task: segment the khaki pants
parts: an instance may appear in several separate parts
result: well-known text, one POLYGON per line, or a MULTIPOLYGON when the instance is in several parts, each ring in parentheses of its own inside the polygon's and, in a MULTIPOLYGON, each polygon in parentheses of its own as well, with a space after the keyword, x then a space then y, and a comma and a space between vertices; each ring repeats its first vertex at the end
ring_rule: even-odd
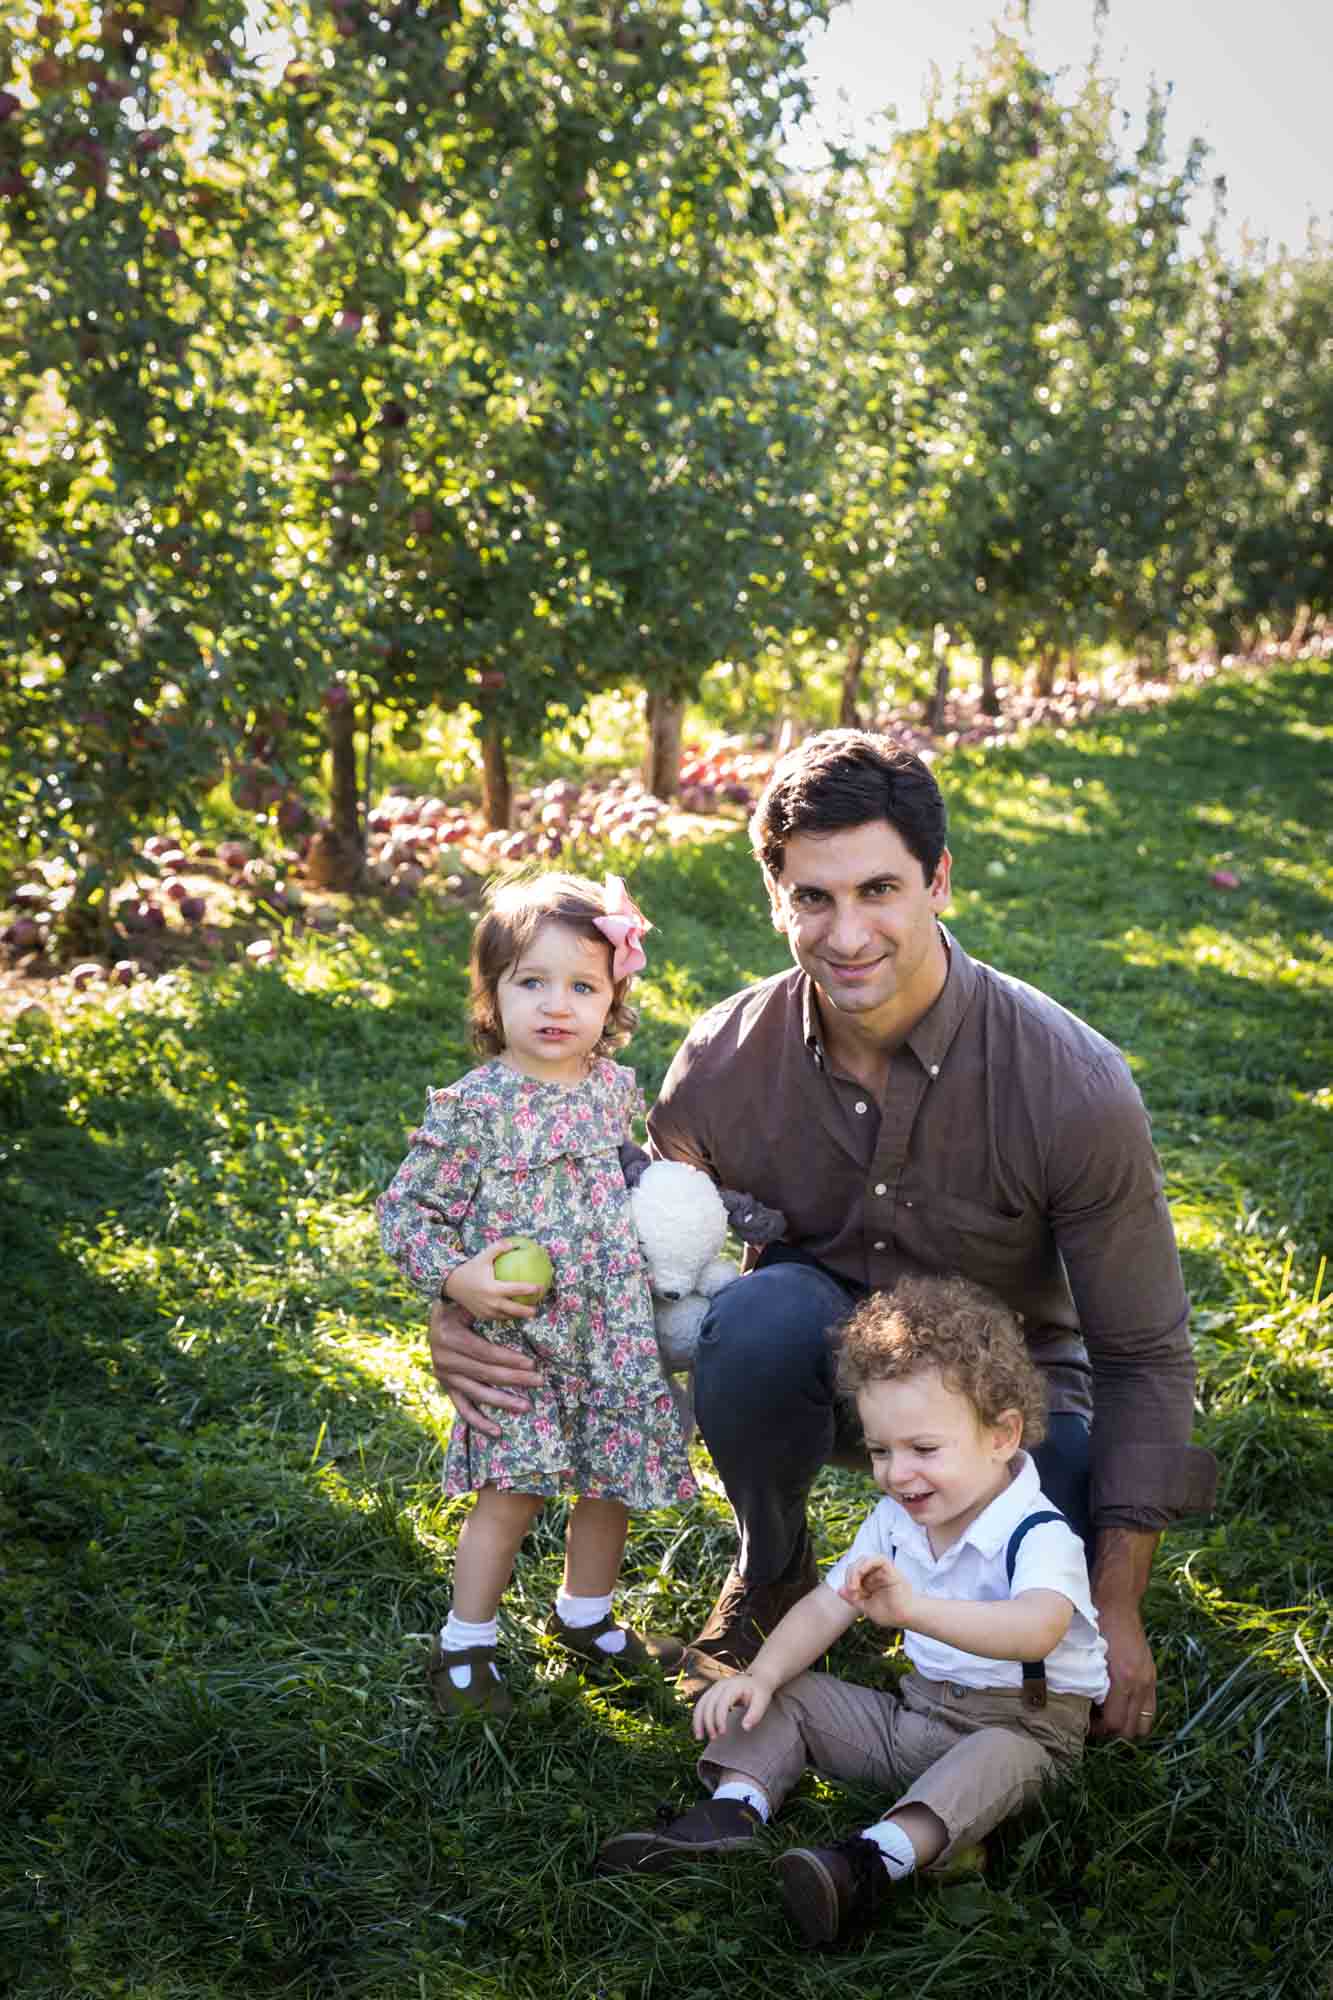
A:
POLYGON ((734 1709, 727 1728, 699 1757, 698 1772, 710 1791, 728 1769, 761 1784, 776 1809, 808 1766, 826 1777, 882 1787, 895 1793, 890 1804, 921 1803, 935 1813, 947 1831, 947 1845, 934 1865, 941 1867, 958 1847, 979 1840, 1000 1821, 1029 1803, 1044 1783, 1071 1770, 1081 1756, 1091 1706, 1087 1696, 1050 1693, 1043 1709, 1025 1707, 1019 1690, 982 1691, 909 1673, 896 1693, 874 1691, 824 1674, 805 1672, 783 1687, 753 1731, 741 1727, 742 1708, 734 1709))

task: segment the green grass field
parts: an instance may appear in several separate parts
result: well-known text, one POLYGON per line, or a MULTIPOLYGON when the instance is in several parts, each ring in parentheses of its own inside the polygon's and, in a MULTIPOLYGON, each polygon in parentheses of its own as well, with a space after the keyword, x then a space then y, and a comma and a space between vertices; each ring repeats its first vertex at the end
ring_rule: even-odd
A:
MULTIPOLYGON (((1333 1349, 1322 1254, 1333 1249, 1333 715, 1327 667, 1220 681, 1167 707, 938 766, 953 809, 957 933, 971 951, 1043 986, 1126 1048, 1153 1114, 1195 1305, 1201 1367, 1199 1434, 1223 1459, 1218 1515, 1167 1537, 1147 1609, 1162 1676, 1161 1724, 1150 1750, 1094 1749, 1077 1783, 997 1838, 984 1882, 905 1890, 889 1923, 852 1959, 797 1949, 762 1857, 652 1882, 593 1877, 598 1840, 693 1790, 687 1714, 663 1687, 606 1688, 582 1679, 539 1635, 558 1575, 562 1518, 550 1512, 527 1543, 502 1619, 524 1711, 504 1734, 440 1725, 422 1684, 425 1637, 442 1612, 463 1503, 442 1501, 437 1483, 448 1413, 424 1369, 420 1310, 381 1264, 370 1210, 432 1083, 461 1069, 466 918, 421 912, 288 953, 281 969, 163 987, 57 1033, 7 1031, 0 1094, 6 1159, 1 1503, 7 1660, 0 1700, 0 1982, 22 2000, 245 2000, 277 1993, 382 2000, 690 2000, 721 1994, 980 1996, 1330 2000, 1333 1935, 1333 1349), (1218 865, 1241 877, 1230 893, 1208 883, 1218 865)), ((633 1058, 649 1093, 699 1008, 784 963, 740 835, 645 861, 632 882, 658 929, 633 1058)), ((730 1556, 729 1519, 714 1480, 693 1509, 638 1520, 625 1584, 636 1619, 684 1632, 703 1615, 730 1556)), ((845 1831, 870 1804, 809 1781, 781 1817, 781 1844, 845 1831)), ((869 1486, 833 1472, 816 1488, 815 1525, 825 1554, 844 1545, 869 1486)), ((893 1673, 858 1627, 835 1662, 864 1679, 893 1673)))

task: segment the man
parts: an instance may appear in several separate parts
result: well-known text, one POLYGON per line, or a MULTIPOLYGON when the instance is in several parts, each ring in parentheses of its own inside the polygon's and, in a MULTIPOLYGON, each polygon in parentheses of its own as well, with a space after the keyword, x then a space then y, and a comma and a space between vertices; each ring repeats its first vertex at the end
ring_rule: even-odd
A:
MULTIPOLYGON (((766 1633, 816 1579, 805 1519, 806 1494, 821 1465, 856 1453, 859 1444, 834 1396, 829 1334, 867 1290, 887 1290, 904 1272, 958 1273, 990 1287, 1023 1316, 1027 1342, 1046 1378, 1052 1414, 1048 1439, 1036 1455, 1043 1487, 1092 1543, 1093 1594, 1107 1646, 1110 1684, 1099 1729, 1132 1740, 1149 1732, 1155 1711, 1155 1672, 1139 1609, 1162 1527, 1211 1504, 1215 1473, 1210 1455, 1190 1446, 1194 1379, 1183 1281, 1146 1115, 1122 1056, 1102 1037, 1037 991, 970 959, 938 922, 951 892, 944 803, 929 768, 909 753, 859 731, 827 731, 781 759, 750 823, 776 926, 787 938, 797 968, 732 997, 698 1022, 674 1060, 648 1124, 653 1147, 786 1212, 789 1236, 716 1301, 702 1330, 694 1383, 698 1423, 738 1519, 739 1558, 690 1654, 689 1687, 749 1663, 766 1633)), ((489 1347, 438 1306, 430 1321, 434 1370, 465 1420, 493 1429, 485 1409, 517 1408, 530 1367, 489 1347)))

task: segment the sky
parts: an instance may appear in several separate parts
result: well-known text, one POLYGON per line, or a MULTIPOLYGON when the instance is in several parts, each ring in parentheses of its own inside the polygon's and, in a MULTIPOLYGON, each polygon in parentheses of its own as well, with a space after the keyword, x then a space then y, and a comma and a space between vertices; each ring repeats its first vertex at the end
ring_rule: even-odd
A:
MULTIPOLYGON (((1132 114, 1129 139, 1142 131, 1142 112, 1150 80, 1173 86, 1167 126, 1173 157, 1180 157, 1196 135, 1211 147, 1204 177, 1225 175, 1228 188, 1224 245, 1237 252, 1246 226, 1251 237, 1300 250, 1312 216, 1327 234, 1333 225, 1333 0, 1111 0, 1102 31, 1102 71, 1119 80, 1121 105, 1132 114)), ((810 164, 822 155, 816 134, 872 136, 877 112, 891 106, 903 124, 920 118, 932 64, 947 78, 990 38, 989 24, 1003 13, 1004 0, 845 0, 828 29, 812 34, 808 56, 816 110, 787 151, 794 163, 810 164)), ((1081 75, 1093 43, 1093 0, 1029 0, 1031 39, 1037 59, 1047 69, 1081 75)), ((1195 202, 1197 224, 1207 222, 1207 197, 1195 202)))

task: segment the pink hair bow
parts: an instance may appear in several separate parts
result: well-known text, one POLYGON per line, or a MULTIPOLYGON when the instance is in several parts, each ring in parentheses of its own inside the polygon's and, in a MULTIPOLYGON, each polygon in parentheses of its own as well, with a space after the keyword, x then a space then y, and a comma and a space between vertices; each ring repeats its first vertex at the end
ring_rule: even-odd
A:
POLYGON ((617 982, 641 971, 647 963, 642 944, 642 936, 651 926, 634 903, 622 879, 608 874, 605 884, 608 906, 607 912, 592 919, 595 926, 613 946, 612 977, 617 982))

